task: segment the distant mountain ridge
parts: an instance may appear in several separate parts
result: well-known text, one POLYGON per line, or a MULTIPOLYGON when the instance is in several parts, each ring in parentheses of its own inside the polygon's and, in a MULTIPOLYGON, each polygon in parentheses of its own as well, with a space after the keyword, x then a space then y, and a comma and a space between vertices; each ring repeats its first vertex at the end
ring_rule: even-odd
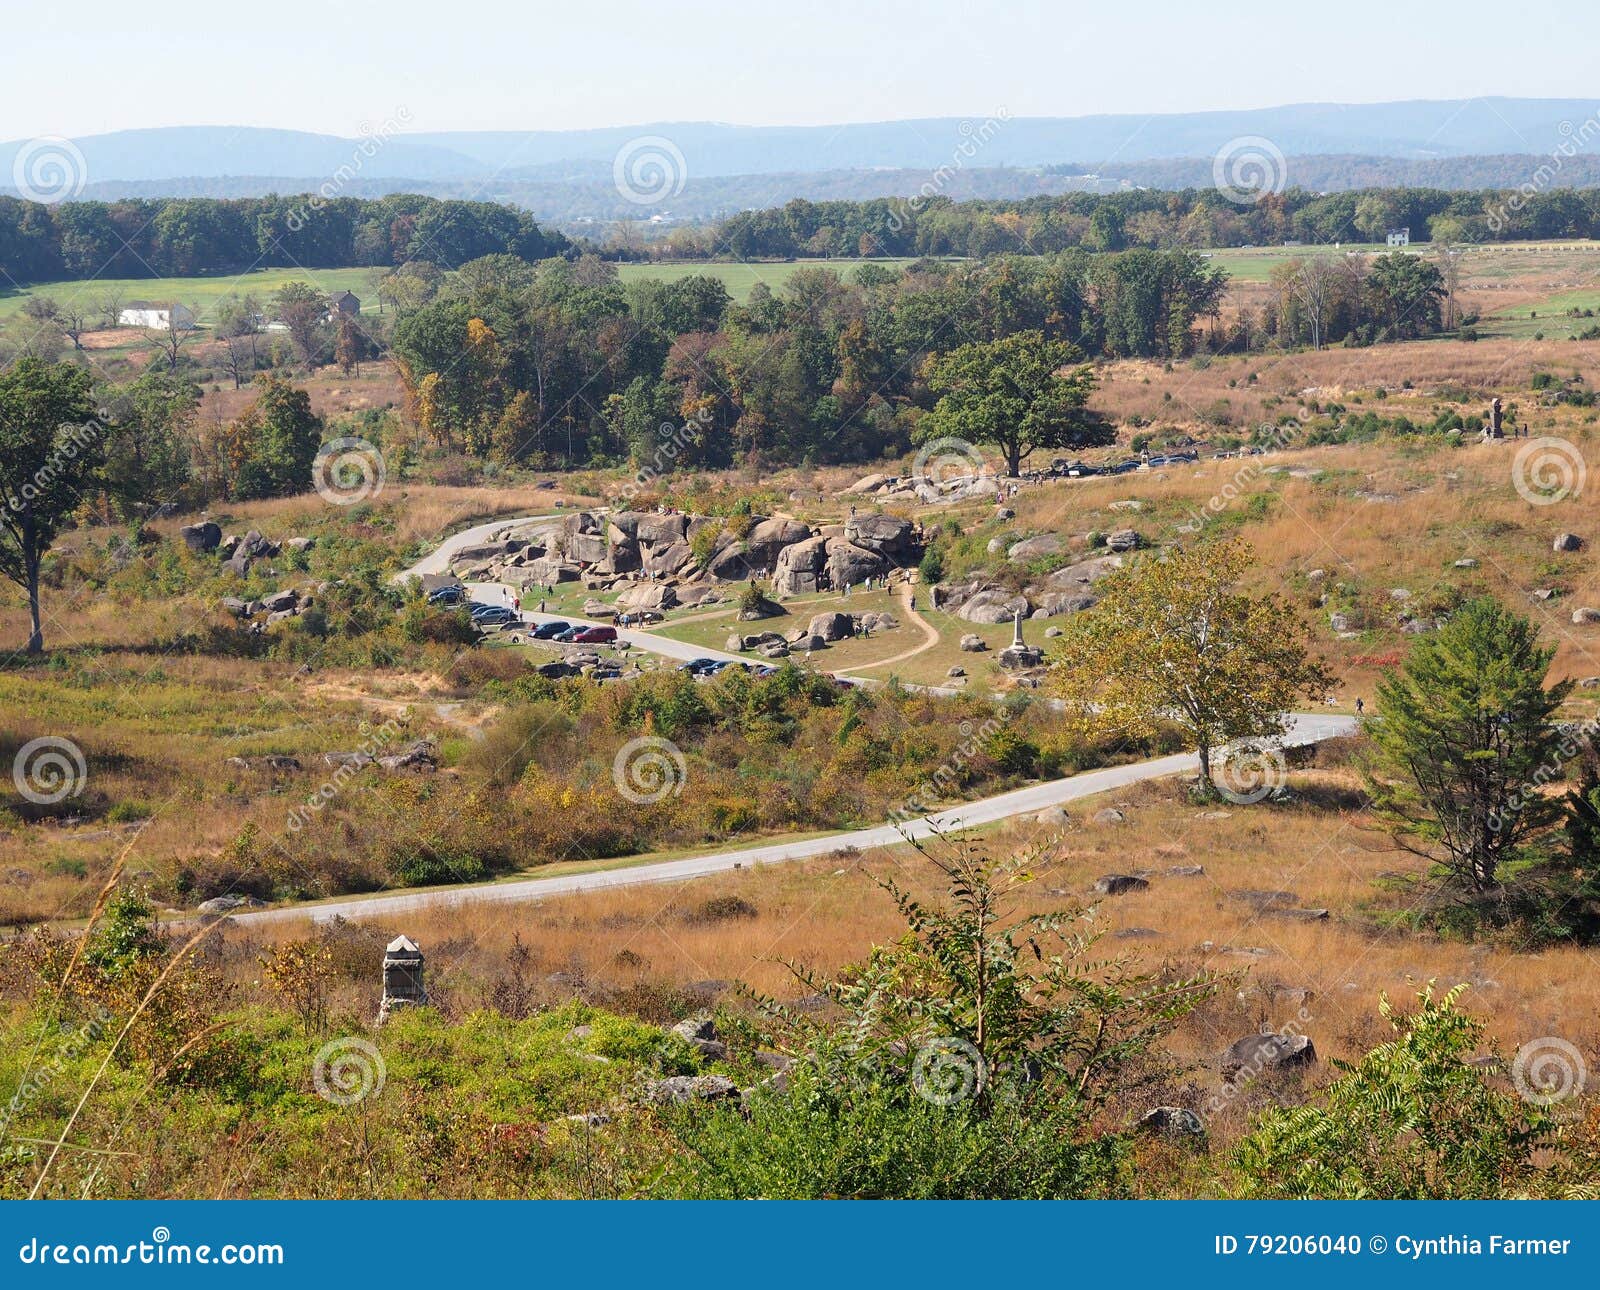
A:
MULTIPOLYGON (((412 180, 433 182, 547 180, 567 166, 610 166, 623 146, 647 137, 665 140, 681 156, 684 173, 699 178, 888 168, 935 170, 953 165, 993 168, 1081 165, 1090 169, 1175 158, 1207 158, 1241 137, 1260 136, 1287 156, 1357 156, 1424 161, 1476 155, 1548 155, 1600 109, 1594 100, 1479 98, 1350 105, 1305 104, 1237 111, 1060 118, 1006 118, 1003 114, 828 126, 772 127, 683 122, 569 131, 385 132, 369 139, 253 127, 174 127, 127 130, 75 139, 87 183, 107 184, 273 175, 315 177, 312 186, 352 169, 365 181, 412 180)), ((10 187, 14 162, 29 139, 0 144, 0 182, 10 187)))

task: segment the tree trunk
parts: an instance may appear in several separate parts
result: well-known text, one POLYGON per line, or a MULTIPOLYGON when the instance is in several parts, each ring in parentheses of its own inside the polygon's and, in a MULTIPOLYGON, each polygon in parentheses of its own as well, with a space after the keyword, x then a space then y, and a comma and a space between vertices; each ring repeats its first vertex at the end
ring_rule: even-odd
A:
POLYGON ((1199 783, 1203 793, 1209 797, 1214 791, 1214 784, 1211 769, 1211 745, 1207 742, 1202 742, 1198 748, 1199 768, 1199 783))
POLYGON ((42 652, 42 631, 39 592, 39 566, 37 557, 26 557, 26 576, 31 628, 25 651, 32 656, 42 652))

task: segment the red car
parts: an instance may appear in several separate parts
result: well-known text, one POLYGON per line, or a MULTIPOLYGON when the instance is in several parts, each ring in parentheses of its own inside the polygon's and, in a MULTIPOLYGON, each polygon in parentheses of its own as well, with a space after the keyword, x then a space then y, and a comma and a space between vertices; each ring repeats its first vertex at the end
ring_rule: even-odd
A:
POLYGON ((574 643, 611 643, 618 640, 616 628, 609 626, 593 626, 584 629, 571 638, 574 643))

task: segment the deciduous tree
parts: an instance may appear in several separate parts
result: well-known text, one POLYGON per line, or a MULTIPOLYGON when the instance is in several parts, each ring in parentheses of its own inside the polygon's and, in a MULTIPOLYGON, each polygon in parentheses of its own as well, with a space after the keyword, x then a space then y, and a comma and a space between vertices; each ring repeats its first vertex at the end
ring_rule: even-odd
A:
POLYGON ((1176 550, 1112 574, 1102 583, 1099 604, 1069 620, 1052 661, 1054 688, 1066 701, 1069 722, 1087 734, 1149 735, 1166 723, 1177 723, 1198 753, 1202 789, 1213 791, 1213 751, 1239 739, 1276 737, 1285 731, 1287 710, 1302 699, 1322 700, 1334 684, 1334 677, 1311 652, 1307 630, 1292 608, 1276 594, 1254 595, 1239 588, 1253 556, 1248 545, 1231 541, 1176 550))

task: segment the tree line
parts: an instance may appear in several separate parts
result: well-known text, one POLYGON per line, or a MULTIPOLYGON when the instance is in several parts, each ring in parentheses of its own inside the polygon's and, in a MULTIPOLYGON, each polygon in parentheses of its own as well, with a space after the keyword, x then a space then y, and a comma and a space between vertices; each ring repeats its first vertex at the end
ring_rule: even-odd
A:
POLYGON ((0 275, 17 284, 97 277, 132 279, 234 272, 263 267, 384 267, 418 260, 453 267, 488 254, 507 253, 534 260, 565 253, 572 245, 561 233, 541 228, 528 213, 500 204, 399 194, 373 200, 295 195, 230 200, 185 198, 66 202, 48 205, 0 196, 0 275))
MULTIPOLYGON (((1185 249, 1303 242, 1317 245, 1382 240, 1389 229, 1408 228, 1413 241, 1477 242, 1600 237, 1600 189, 1542 188, 1532 176, 1524 188, 1462 191, 1417 187, 1381 187, 1322 194, 1294 188, 1240 204, 1214 188, 1154 189, 958 202, 944 196, 815 202, 798 198, 779 207, 741 212, 712 226, 680 228, 657 245, 654 254, 682 259, 742 259, 1047 255, 1066 250, 1185 249)), ((452 268, 486 255, 506 252, 530 260, 577 253, 578 244, 511 205, 404 194, 369 199, 301 194, 229 199, 185 197, 43 204, 0 196, 0 272, 17 284, 91 277, 130 278, 201 275, 262 267, 385 267, 420 261, 452 268)), ((644 252, 619 242, 600 251, 608 258, 630 258, 644 252)))
POLYGON ((777 291, 759 283, 742 304, 733 301, 721 280, 711 275, 621 283, 613 265, 590 256, 529 265, 506 257, 474 262, 441 279, 429 300, 396 321, 391 342, 416 422, 444 445, 506 462, 553 464, 624 458, 648 462, 660 449, 664 426, 693 430, 675 450, 678 464, 719 465, 756 458, 776 462, 866 461, 907 450, 953 372, 933 361, 968 346, 1024 337, 1008 360, 1020 374, 1048 355, 1056 368, 1099 354, 1177 357, 1194 351, 1203 321, 1216 316, 1227 277, 1193 253, 1139 251, 1096 259, 1080 252, 955 264, 925 261, 900 269, 863 264, 846 280, 828 267, 800 268, 777 291))
POLYGON ((1240 204, 1216 188, 1144 189, 1107 194, 1077 193, 1012 200, 953 201, 947 198, 815 202, 798 199, 776 208, 739 212, 705 233, 685 229, 665 241, 665 254, 686 258, 725 254, 734 258, 984 256, 999 254, 1050 254, 1071 248, 1101 251, 1277 245, 1288 241, 1327 246, 1352 242, 1383 242, 1389 230, 1407 228, 1413 241, 1487 242, 1600 236, 1600 189, 1447 191, 1443 189, 1392 187, 1319 194, 1295 188, 1240 204))

